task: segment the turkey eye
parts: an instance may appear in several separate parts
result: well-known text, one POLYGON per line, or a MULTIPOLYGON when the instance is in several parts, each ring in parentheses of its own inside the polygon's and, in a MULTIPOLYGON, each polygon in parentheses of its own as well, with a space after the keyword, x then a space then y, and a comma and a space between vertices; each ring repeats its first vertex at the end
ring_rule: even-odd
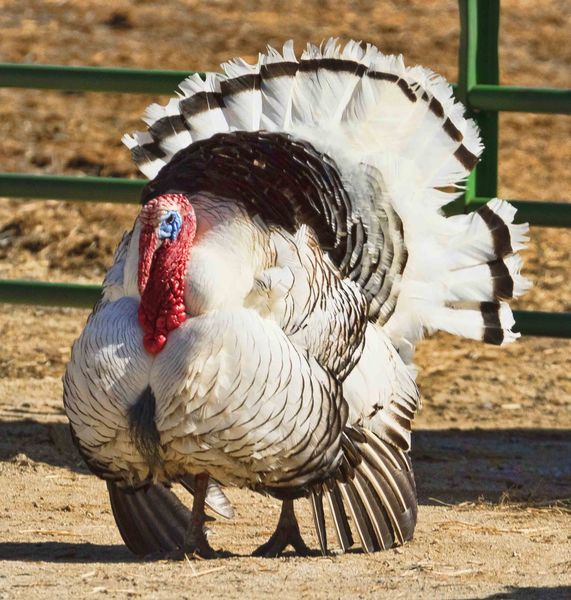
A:
POLYGON ((167 224, 171 224, 173 223, 175 218, 173 214, 170 214, 165 221, 167 224))

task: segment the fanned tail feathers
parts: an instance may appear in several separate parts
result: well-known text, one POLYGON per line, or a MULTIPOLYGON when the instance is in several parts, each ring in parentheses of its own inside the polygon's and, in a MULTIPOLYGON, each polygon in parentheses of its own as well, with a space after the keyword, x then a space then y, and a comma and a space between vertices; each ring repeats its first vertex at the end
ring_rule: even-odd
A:
POLYGON ((518 336, 510 331, 514 321, 506 301, 523 293, 530 284, 518 274, 521 264, 517 254, 525 245, 527 226, 513 224, 514 208, 496 198, 472 214, 445 218, 440 209, 463 192, 463 182, 478 161, 483 148, 475 122, 464 117, 464 107, 454 99, 451 86, 441 77, 421 66, 405 67, 402 57, 383 55, 376 47, 351 41, 342 47, 332 38, 319 47, 309 44, 298 60, 289 41, 281 53, 270 47, 253 66, 238 58, 223 65, 224 74, 193 75, 181 83, 179 96, 164 106, 152 105, 145 116, 149 131, 123 137, 141 171, 153 179, 177 152, 200 140, 221 133, 262 130, 281 133, 312 145, 338 168, 350 198, 351 211, 347 213, 347 239, 356 243, 349 265, 341 264, 341 269, 348 269, 350 277, 366 288, 370 306, 369 316, 384 327, 405 360, 425 332, 440 330, 496 344, 510 343, 518 336))
POLYGON ((341 548, 344 552, 354 543, 348 514, 365 553, 394 547, 412 539, 417 517, 417 507, 416 488, 409 455, 385 442, 369 430, 346 428, 342 441, 344 456, 336 473, 323 483, 314 485, 311 491, 311 503, 321 548, 323 554, 327 553, 327 537, 324 513, 322 505, 324 496, 330 509, 336 537, 341 548))
POLYGON ((238 58, 223 64, 224 74, 208 74, 203 80, 197 73, 183 81, 177 98, 172 99, 164 107, 154 104, 146 110, 145 121, 149 127, 148 132, 124 136, 123 141, 132 150, 134 161, 151 180, 177 151, 196 141, 224 132, 265 130, 289 133, 311 142, 334 155, 344 148, 360 163, 366 154, 380 151, 403 156, 416 165, 415 178, 425 186, 452 185, 467 175, 476 162, 482 148, 474 122, 463 119, 463 107, 453 99, 451 88, 444 79, 422 67, 406 68, 401 57, 383 55, 375 46, 349 41, 342 49, 335 39, 329 39, 319 47, 309 44, 298 61, 291 41, 285 44, 281 53, 271 47, 254 66, 238 58), (452 169, 452 178, 445 173, 452 169))

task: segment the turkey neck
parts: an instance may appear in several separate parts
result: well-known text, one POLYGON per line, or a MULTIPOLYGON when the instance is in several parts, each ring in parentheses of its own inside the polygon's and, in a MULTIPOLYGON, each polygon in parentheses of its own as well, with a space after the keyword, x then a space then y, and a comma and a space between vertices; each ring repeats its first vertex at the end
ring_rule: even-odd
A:
MULTIPOLYGON (((186 268, 193 237, 191 228, 183 226, 177 238, 173 241, 167 239, 154 251, 147 280, 142 295, 138 313, 138 318, 144 332, 144 337, 143 341, 145 349, 152 354, 157 354, 166 345, 168 333, 182 324, 186 319, 186 312, 184 298, 186 268)), ((148 244, 153 242, 146 236, 141 236, 140 255, 144 262, 146 253, 150 252, 148 244)), ((154 233, 154 244, 158 242, 154 233)))

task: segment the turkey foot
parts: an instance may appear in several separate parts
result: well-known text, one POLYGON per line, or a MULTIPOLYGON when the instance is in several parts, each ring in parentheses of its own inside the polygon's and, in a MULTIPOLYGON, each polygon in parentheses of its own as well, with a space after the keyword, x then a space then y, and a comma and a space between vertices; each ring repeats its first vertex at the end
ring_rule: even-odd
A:
POLYGON ((295 516, 293 500, 284 500, 276 530, 267 542, 259 547, 253 552, 253 556, 266 557, 278 557, 288 545, 291 545, 298 554, 302 556, 307 556, 310 552, 310 550, 301 537, 299 526, 295 516))
POLYGON ((206 559, 220 558, 220 554, 215 551, 208 543, 206 534, 202 523, 196 523, 193 521, 189 526, 186 533, 183 547, 181 551, 183 559, 185 557, 191 558, 196 557, 206 559))

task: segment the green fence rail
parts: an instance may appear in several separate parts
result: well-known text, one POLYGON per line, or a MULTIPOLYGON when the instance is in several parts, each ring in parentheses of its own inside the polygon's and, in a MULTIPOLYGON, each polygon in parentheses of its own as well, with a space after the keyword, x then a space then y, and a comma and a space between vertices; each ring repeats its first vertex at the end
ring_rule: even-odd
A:
POLYGON ((533 89, 521 87, 509 86, 498 87, 494 85, 477 84, 468 89, 466 103, 473 109, 496 112, 501 111, 542 113, 549 114, 571 114, 571 90, 557 89, 533 89))
POLYGON ((136 179, 127 179, 103 177, 91 177, 36 175, 21 173, 0 173, 0 197, 25 198, 41 199, 119 203, 140 203, 141 191, 148 180, 136 179))
MULTIPOLYGON (((142 190, 147 181, 140 179, 122 179, 118 178, 36 175, 16 173, 0 173, 0 196, 19 198, 30 198, 46 200, 61 200, 86 202, 99 202, 135 204, 139 203, 142 190)), ((507 199, 519 210, 515 218, 520 222, 529 222, 537 226, 571 227, 571 204, 556 202, 507 199)), ((472 211, 488 202, 491 197, 470 197, 462 207, 472 211)))
POLYGON ((81 91, 127 93, 164 94, 171 95, 181 81, 194 72, 93 67, 21 64, 10 64, 0 63, 0 87, 12 87, 32 89, 45 89, 67 91, 81 91))
POLYGON ((61 307, 92 308, 100 297, 102 288, 100 285, 72 283, 56 283, 41 281, 13 280, 0 280, 0 301, 7 303, 61 307))
MULTIPOLYGON (((12 280, 0 280, 0 301, 7 303, 59 307, 92 308, 100 297, 102 289, 99 285, 68 283, 53 283, 42 281, 12 280)), ((561 314, 554 312, 528 311, 515 311, 516 325, 513 330, 530 335, 571 338, 571 319, 561 320, 561 314)))
MULTIPOLYGON (((486 147, 481 160, 468 181, 466 194, 462 202, 454 204, 457 211, 474 210, 497 195, 498 154, 498 111, 571 114, 571 90, 539 88, 508 87, 499 85, 498 39, 500 9, 498 0, 459 0, 461 30, 459 62, 459 79, 455 91, 479 125, 486 147)), ((171 94, 180 82, 193 72, 175 71, 151 71, 136 69, 17 64, 0 64, 0 87, 98 92, 171 94)), ((136 179, 34 175, 23 173, 0 173, 0 197, 120 203, 138 203, 145 181, 136 179)), ((88 285, 0 280, 0 302, 82 307, 91 307, 100 295, 100 286, 88 285)), ((535 226, 558 227, 571 227, 571 204, 562 201, 509 200, 518 210, 518 219, 535 226)), ((571 337, 571 313, 551 313, 535 311, 517 311, 516 328, 525 334, 561 337, 571 337)))

